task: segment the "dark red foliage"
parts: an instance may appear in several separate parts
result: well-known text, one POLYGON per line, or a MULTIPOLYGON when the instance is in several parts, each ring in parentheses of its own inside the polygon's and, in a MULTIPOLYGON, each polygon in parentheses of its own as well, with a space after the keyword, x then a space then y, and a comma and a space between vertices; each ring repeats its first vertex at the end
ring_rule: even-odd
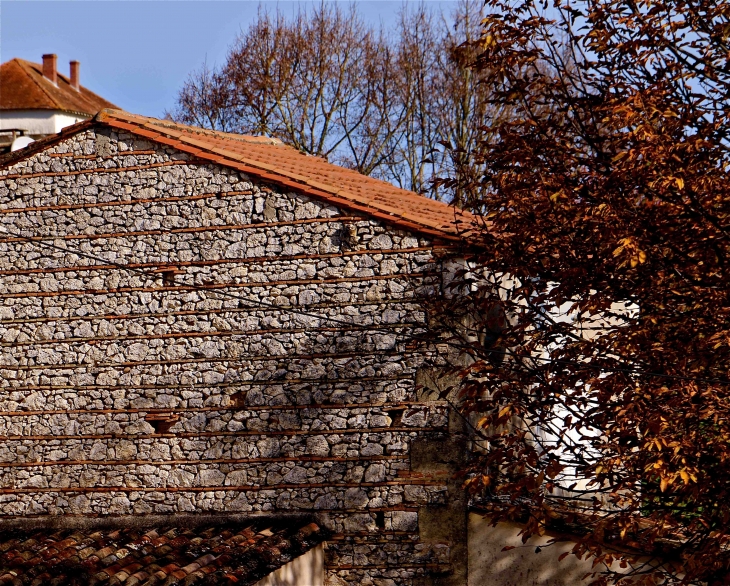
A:
POLYGON ((477 423, 483 452, 470 470, 469 487, 496 519, 527 518, 526 535, 560 523, 581 535, 574 553, 596 556, 597 581, 652 584, 730 584, 730 286, 730 141, 730 4, 725 0, 656 1, 610 0, 556 1, 548 6, 536 1, 489 0, 479 68, 500 107, 514 114, 485 128, 485 139, 472 155, 473 164, 485 170, 476 183, 459 186, 471 198, 467 206, 484 218, 484 252, 472 255, 473 266, 488 266, 485 279, 478 270, 460 273, 475 284, 448 302, 465 314, 450 324, 462 343, 460 401, 477 423), (497 301, 510 322, 504 330, 484 322, 497 301), (620 551, 637 554, 626 568, 604 566, 620 551))

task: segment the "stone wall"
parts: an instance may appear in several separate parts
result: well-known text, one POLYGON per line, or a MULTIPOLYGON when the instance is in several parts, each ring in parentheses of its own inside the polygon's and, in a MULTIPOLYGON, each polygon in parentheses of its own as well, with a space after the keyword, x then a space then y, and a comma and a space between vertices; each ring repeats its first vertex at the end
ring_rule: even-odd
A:
POLYGON ((202 162, 169 148, 99 128, 78 134, 0 172, 0 261, 0 515, 9 518, 234 512, 250 514, 312 512, 335 534, 326 549, 327 584, 421 584, 451 572, 449 544, 419 537, 419 510, 447 505, 447 475, 412 469, 410 446, 447 437, 447 406, 418 399, 414 376, 429 352, 418 338, 426 319, 417 299, 419 288, 437 286, 440 266, 433 241, 251 179, 234 170, 202 162))

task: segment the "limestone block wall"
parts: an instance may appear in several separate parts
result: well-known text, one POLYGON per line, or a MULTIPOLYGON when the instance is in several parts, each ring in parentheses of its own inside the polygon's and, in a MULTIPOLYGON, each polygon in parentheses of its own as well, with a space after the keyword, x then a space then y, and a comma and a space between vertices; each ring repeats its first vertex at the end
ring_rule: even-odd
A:
POLYGON ((419 508, 446 503, 446 478, 411 471, 410 452, 413 442, 446 437, 446 405, 419 400, 414 379, 429 350, 419 340, 426 318, 416 298, 420 287, 438 286, 440 267, 433 241, 254 180, 234 170, 198 161, 173 149, 100 128, 76 135, 0 172, 0 264, 0 517, 89 516, 227 512, 245 513, 312 512, 335 533, 324 558, 328 584, 414 584, 449 571, 449 544, 424 541, 419 537, 419 508))

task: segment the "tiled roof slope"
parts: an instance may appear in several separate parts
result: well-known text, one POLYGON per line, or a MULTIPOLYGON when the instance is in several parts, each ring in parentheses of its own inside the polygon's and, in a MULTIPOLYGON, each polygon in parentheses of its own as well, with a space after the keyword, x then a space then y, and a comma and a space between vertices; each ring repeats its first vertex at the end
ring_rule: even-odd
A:
POLYGON ((96 117, 97 121, 112 127, 129 131, 192 154, 196 157, 239 169, 250 175, 298 190, 314 197, 328 201, 334 205, 365 213, 409 229, 454 240, 464 238, 474 229, 474 217, 451 206, 396 187, 391 184, 330 163, 321 158, 306 155, 274 139, 225 133, 177 124, 169 121, 135 115, 117 110, 104 110, 96 117))
POLYGON ((84 114, 92 117, 103 108, 116 108, 116 106, 92 92, 82 86, 79 92, 72 88, 68 78, 61 74, 57 74, 57 87, 42 75, 42 65, 16 58, 0 65, 0 110, 24 110, 29 109, 56 110, 84 114))
POLYGON ((113 109, 103 109, 92 119, 64 128, 60 133, 39 140, 20 150, 0 156, 0 169, 11 165, 77 133, 99 125, 127 131, 190 154, 199 160, 205 160, 240 170, 249 175, 297 191, 339 207, 377 218, 405 229, 448 240, 476 242, 479 231, 486 225, 475 216, 451 206, 396 187, 391 184, 327 162, 322 158, 306 155, 274 139, 213 131, 174 123, 170 121, 136 115, 113 109))
POLYGON ((321 542, 324 537, 323 531, 314 523, 280 522, 278 526, 260 522, 247 525, 208 525, 197 528, 165 527, 151 529, 75 530, 24 532, 0 531, 0 584, 58 586, 154 586, 251 585, 321 542))

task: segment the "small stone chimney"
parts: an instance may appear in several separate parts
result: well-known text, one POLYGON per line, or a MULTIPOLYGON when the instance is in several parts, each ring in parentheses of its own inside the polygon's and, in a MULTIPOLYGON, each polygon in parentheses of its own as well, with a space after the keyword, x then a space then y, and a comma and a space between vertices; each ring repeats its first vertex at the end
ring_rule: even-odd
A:
POLYGON ((70 62, 70 84, 73 89, 80 92, 79 72, 80 62, 75 60, 70 62))
POLYGON ((57 85, 57 56, 54 54, 44 54, 43 57, 43 62, 42 66, 43 76, 53 83, 55 85, 57 85))

